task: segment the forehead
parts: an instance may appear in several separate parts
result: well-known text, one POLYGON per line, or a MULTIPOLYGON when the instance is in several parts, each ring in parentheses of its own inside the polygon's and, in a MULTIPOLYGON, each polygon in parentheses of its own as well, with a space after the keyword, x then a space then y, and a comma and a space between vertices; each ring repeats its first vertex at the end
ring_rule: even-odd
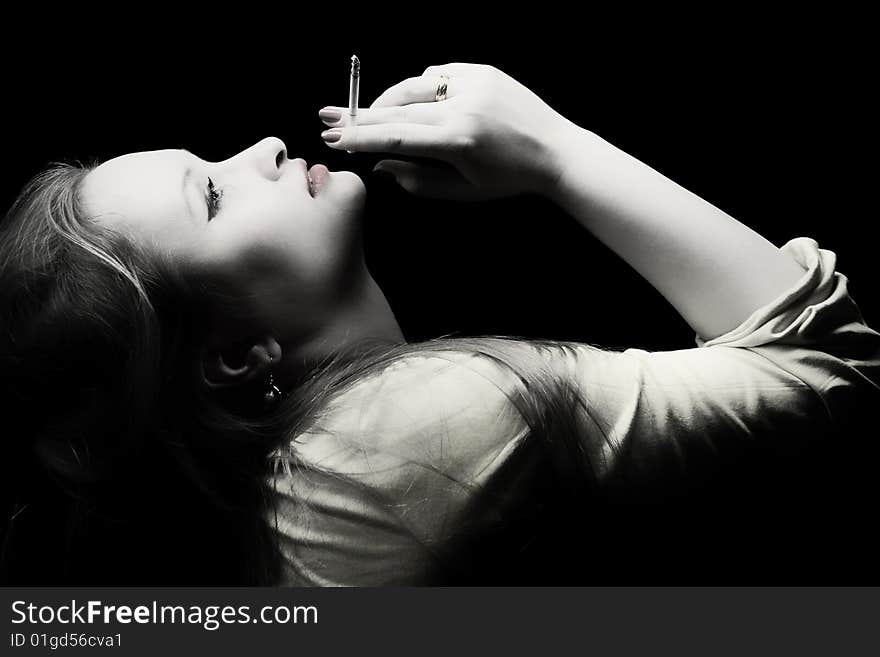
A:
POLYGON ((127 224, 162 223, 170 219, 186 220, 188 213, 183 188, 183 177, 191 157, 184 151, 168 149, 127 154, 108 160, 89 173, 85 178, 82 189, 82 199, 88 214, 97 220, 122 221, 127 224))
POLYGON ((102 186, 109 183, 113 185, 129 183, 141 176, 160 177, 175 174, 179 175, 182 168, 186 166, 191 157, 184 150, 170 149, 159 150, 130 153, 113 158, 103 163, 90 173, 91 184, 102 186))
POLYGON ((106 197, 134 195, 145 186, 173 189, 175 182, 178 188, 189 157, 184 151, 167 149, 159 151, 145 151, 141 153, 130 153, 108 160, 89 173, 84 184, 84 190, 91 196, 106 197))

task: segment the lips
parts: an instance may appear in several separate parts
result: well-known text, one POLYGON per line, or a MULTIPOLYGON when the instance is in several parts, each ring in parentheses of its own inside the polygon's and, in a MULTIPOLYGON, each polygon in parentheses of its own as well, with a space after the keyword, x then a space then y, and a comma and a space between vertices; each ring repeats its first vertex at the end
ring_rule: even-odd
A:
POLYGON ((302 158, 296 158, 296 162, 301 166, 304 180, 309 196, 316 197, 324 185, 329 172, 325 166, 320 164, 316 164, 309 170, 307 162, 302 158))
POLYGON ((319 194, 325 185, 329 175, 329 171, 325 165, 321 164, 315 164, 307 171, 307 177, 310 182, 310 192, 313 197, 319 194))

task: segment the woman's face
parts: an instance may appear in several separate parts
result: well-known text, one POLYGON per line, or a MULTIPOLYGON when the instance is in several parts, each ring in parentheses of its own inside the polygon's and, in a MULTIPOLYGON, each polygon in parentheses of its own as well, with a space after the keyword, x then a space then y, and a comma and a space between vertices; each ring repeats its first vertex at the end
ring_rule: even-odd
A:
POLYGON ((184 150, 162 150, 127 154, 103 163, 87 175, 80 194, 87 214, 100 224, 124 230, 136 241, 167 253, 187 271, 198 272, 218 282, 249 307, 241 309, 274 331, 308 331, 311 322, 331 313, 367 275, 363 259, 361 225, 358 219, 366 199, 364 184, 356 174, 344 171, 329 173, 322 167, 313 168, 314 196, 310 188, 304 159, 287 160, 284 142, 269 137, 224 162, 207 162, 184 150), (278 326, 299 316, 301 327, 278 326))

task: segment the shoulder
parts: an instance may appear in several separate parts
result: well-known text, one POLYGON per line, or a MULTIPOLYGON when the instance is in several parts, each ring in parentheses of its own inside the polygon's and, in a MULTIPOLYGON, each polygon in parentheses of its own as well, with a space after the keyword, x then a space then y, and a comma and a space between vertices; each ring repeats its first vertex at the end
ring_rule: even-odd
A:
POLYGON ((459 352, 436 352, 406 357, 377 374, 360 381, 342 394, 334 405, 333 424, 338 428, 374 429, 387 437, 445 425, 462 430, 473 424, 509 422, 515 419, 516 411, 509 399, 518 384, 514 376, 486 359, 459 352))
POLYGON ((321 422, 320 429, 297 439, 296 448, 299 456, 307 461, 328 463, 327 450, 331 444, 335 455, 333 467, 352 471, 368 465, 365 461, 388 463, 390 458, 399 466, 385 472, 386 479, 405 471, 411 477, 414 468, 459 481, 472 481, 481 467, 527 433, 527 425, 510 399, 518 383, 514 377, 489 360, 458 352, 431 352, 406 357, 349 387, 333 401, 332 410, 321 422))
POLYGON ((506 380, 492 365, 473 363, 466 355, 438 353, 402 359, 375 376, 359 381, 336 400, 334 411, 317 430, 297 437, 292 444, 295 460, 273 478, 277 501, 277 526, 282 538, 287 583, 385 584, 422 582, 446 561, 439 556, 453 549, 454 539, 464 531, 479 491, 493 479, 528 433, 528 428, 505 394, 506 380))

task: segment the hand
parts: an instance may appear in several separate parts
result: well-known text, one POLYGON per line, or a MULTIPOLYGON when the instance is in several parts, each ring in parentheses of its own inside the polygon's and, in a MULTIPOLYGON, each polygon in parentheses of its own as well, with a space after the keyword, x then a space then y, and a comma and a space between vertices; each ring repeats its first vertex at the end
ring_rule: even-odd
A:
POLYGON ((368 109, 358 109, 356 125, 349 125, 348 108, 326 107, 341 113, 341 120, 324 122, 342 135, 336 142, 327 142, 329 147, 340 150, 391 153, 404 156, 434 160, 436 165, 392 159, 379 161, 374 170, 390 172, 402 187, 417 195, 452 200, 487 200, 525 193, 548 194, 560 177, 562 169, 559 156, 566 132, 572 124, 519 82, 492 66, 455 63, 428 67, 422 75, 404 80, 383 92, 368 109), (446 101, 434 101, 441 73, 448 76, 446 101))

